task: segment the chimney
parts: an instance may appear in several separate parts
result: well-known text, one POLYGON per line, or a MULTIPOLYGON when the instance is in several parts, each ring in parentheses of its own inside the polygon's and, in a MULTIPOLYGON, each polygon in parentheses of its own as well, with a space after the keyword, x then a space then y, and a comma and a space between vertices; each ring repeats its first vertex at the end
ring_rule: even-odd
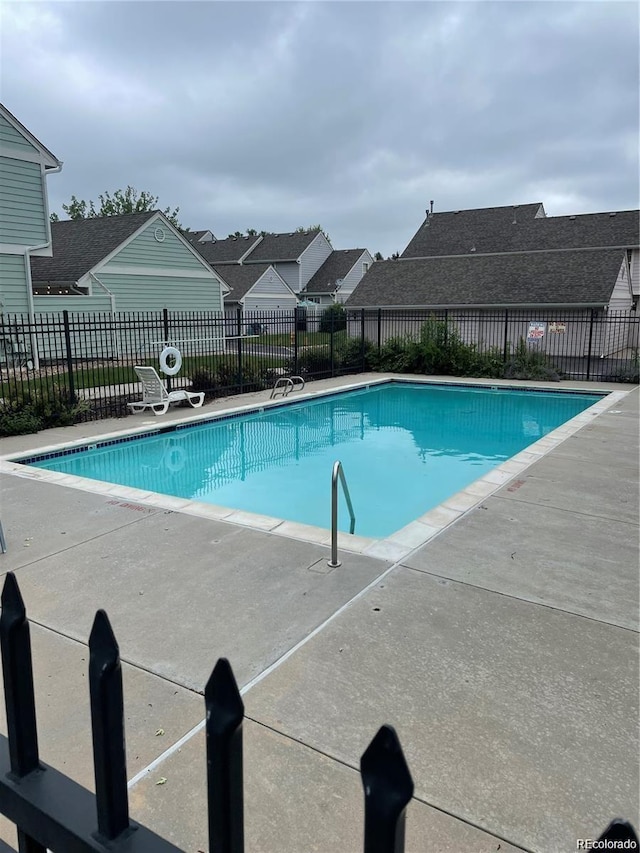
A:
POLYGON ((430 214, 428 215, 432 216, 433 214, 433 209, 434 201, 432 200, 430 200, 430 214))

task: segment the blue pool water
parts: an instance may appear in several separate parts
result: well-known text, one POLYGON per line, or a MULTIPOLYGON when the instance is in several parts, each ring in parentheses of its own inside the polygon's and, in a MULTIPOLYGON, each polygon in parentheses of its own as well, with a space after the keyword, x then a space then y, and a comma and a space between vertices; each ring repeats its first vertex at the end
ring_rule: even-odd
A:
MULTIPOLYGON (((335 460, 342 460, 357 520, 356 534, 382 538, 407 524, 597 401, 600 396, 446 386, 393 383, 187 427, 29 463, 43 468, 324 527, 329 527, 331 470, 335 460)), ((349 530, 349 520, 344 503, 340 507, 340 529, 349 530)))

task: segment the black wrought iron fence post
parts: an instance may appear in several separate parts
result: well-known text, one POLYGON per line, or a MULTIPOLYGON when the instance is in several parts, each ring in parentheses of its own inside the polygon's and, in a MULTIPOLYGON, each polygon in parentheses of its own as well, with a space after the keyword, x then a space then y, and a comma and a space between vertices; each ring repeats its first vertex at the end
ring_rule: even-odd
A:
POLYGON ((377 312, 377 349, 379 354, 381 350, 381 342, 382 320, 382 309, 378 307, 377 312))
POLYGON ((589 336, 588 345, 587 363, 586 374, 586 380, 589 381, 590 377, 591 367, 592 347, 593 335, 594 315, 595 311, 591 307, 590 314, 589 336))
POLYGON ((509 357, 509 313, 508 309, 505 309, 504 329, 503 350, 503 361, 506 365, 509 357))
POLYGON ((364 372, 366 367, 365 362, 365 310, 364 308, 361 309, 360 326, 360 349, 361 371, 364 372))
POLYGON ((243 763, 242 725, 244 713, 244 706, 228 659, 220 658, 216 664, 205 688, 207 767, 209 842, 210 853, 244 853, 243 763))
POLYGON ((72 348, 69 317, 69 311, 64 309, 63 316, 66 364, 68 379, 69 401, 72 405, 76 403, 75 385, 72 348))
POLYGON ((243 315, 242 307, 238 307, 237 312, 237 327, 236 331, 237 339, 237 363, 238 379, 240 394, 243 390, 243 344, 242 337, 243 315))
MULTIPOLYGON (((40 768, 37 732, 33 675, 29 625, 23 600, 14 573, 8 572, 1 596, 2 612, 0 618, 0 638, 11 773, 19 779, 40 768)), ((18 844, 20 853, 46 853, 46 848, 18 827, 18 844)))
POLYGON ((96 614, 89 640, 90 657, 89 676, 98 828, 100 835, 111 842, 129 828, 122 676, 119 649, 106 613, 100 609, 96 614))
POLYGON ((299 319, 302 315, 301 313, 303 309, 296 306, 294 309, 294 337, 293 341, 294 345, 293 362, 293 368, 292 372, 295 376, 299 373, 298 362, 298 347, 299 349, 298 333, 299 319))
MULTIPOLYGON (((168 310, 165 306, 162 313, 163 323, 163 336, 164 346, 168 346, 170 342, 169 336, 170 332, 169 314, 168 310)), ((172 387, 172 378, 167 373, 166 378, 166 386, 168 391, 171 391, 172 387)))
POLYGON ((405 822, 406 808, 413 795, 414 784, 395 730, 390 726, 384 725, 379 730, 362 756, 360 762, 365 801, 364 853, 403 853, 405 844, 405 822))
POLYGON ((330 312, 330 365, 331 377, 334 377, 335 374, 334 369, 334 342, 335 320, 335 313, 332 309, 330 312))

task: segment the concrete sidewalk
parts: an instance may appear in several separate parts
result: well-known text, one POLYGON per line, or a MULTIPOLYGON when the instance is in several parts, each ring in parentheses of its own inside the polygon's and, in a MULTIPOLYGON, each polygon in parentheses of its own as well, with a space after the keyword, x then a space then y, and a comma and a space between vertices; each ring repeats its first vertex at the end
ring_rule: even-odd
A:
MULTIPOLYGON (((576 849, 576 838, 595 838, 613 816, 624 816, 638 826, 638 389, 469 512, 398 565, 345 551, 340 569, 327 569, 327 547, 122 500, 12 476, 2 476, 2 518, 11 550, 0 558, 0 572, 15 569, 31 619, 42 758, 92 788, 85 643, 96 607, 104 607, 112 620, 124 661, 129 776, 143 775, 131 790, 132 816, 189 851, 207 850, 204 734, 193 730, 203 718, 202 686, 218 656, 228 656, 245 694, 246 850, 268 853, 358 853, 362 839, 362 793, 357 769, 361 753, 382 722, 396 726, 417 788, 408 812, 407 851, 563 851, 576 849)), ((46 434, 13 439, 8 450, 30 449, 64 439, 46 434)), ((16 839, 5 821, 0 837, 16 839)), ((92 423, 80 431, 97 435, 92 423)))

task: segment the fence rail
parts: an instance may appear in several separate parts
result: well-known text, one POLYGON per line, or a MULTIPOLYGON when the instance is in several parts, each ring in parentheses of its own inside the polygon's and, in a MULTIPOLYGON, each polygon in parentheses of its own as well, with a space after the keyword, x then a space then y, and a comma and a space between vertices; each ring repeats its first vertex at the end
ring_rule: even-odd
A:
POLYGON ((519 377, 516 357, 524 352, 549 368, 550 376, 603 381, 637 381, 640 340, 640 317, 634 312, 583 310, 546 312, 527 312, 508 309, 482 311, 366 309, 311 314, 300 308, 292 311, 216 313, 212 312, 64 313, 35 316, 0 315, 0 413, 35 409, 46 414, 44 426, 128 415, 126 403, 139 397, 139 385, 132 367, 137 364, 157 365, 162 346, 176 344, 184 356, 181 374, 167 379, 168 386, 205 391, 209 398, 271 388, 280 376, 300 375, 308 380, 378 369, 403 372, 397 352, 410 341, 424 341, 425 329, 438 327, 429 345, 451 350, 455 343, 466 358, 419 363, 410 372, 459 374, 472 353, 478 364, 475 375, 519 377))
MULTIPOLYGON (((29 621, 14 573, 8 572, 1 595, 0 636, 8 737, 0 736, 0 812, 16 825, 19 853, 86 853, 90 851, 140 853, 181 853, 179 848, 130 818, 128 802, 122 676, 118 645, 105 611, 97 611, 89 639, 89 683, 95 783, 95 795, 39 759, 29 621)), ((242 730, 244 707, 229 661, 219 658, 205 687, 208 827, 210 853, 244 853, 243 762, 242 730)), ((414 793, 414 784, 394 728, 383 724, 361 757, 360 770, 364 793, 364 853, 404 853, 406 809, 414 793)), ((629 823, 616 818, 599 840, 624 841, 639 843, 634 830, 629 823)))

